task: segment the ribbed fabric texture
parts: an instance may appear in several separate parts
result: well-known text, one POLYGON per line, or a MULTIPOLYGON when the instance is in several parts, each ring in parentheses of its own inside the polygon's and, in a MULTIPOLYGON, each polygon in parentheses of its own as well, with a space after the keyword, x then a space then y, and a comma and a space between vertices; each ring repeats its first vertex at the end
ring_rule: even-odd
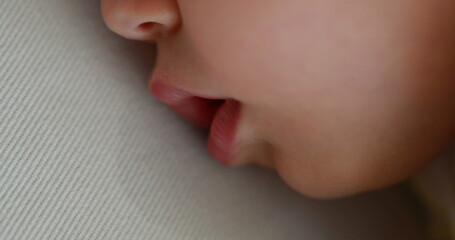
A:
POLYGON ((338 201, 316 201, 305 198, 288 189, 274 173, 256 168, 230 169, 220 165, 210 158, 205 149, 204 134, 187 124, 165 107, 153 99, 147 88, 147 79, 153 64, 153 47, 121 39, 106 29, 99 14, 98 0, 0 0, 0 240, 86 240, 139 240, 162 239, 228 240, 359 239, 416 239, 416 231, 407 200, 399 191, 391 190, 338 201))

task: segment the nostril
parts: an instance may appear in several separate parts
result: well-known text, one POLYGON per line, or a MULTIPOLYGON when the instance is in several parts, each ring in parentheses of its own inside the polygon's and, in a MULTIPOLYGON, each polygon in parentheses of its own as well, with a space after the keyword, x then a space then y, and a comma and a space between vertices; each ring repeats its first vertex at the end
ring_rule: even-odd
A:
POLYGON ((141 32, 149 32, 155 27, 156 23, 152 22, 147 22, 143 23, 137 26, 137 30, 139 30, 141 32))

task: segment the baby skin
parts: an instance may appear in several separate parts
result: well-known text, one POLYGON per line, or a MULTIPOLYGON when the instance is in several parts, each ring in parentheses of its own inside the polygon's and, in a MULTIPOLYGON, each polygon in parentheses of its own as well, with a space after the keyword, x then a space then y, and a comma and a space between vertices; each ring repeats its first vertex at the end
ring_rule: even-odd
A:
POLYGON ((155 43, 158 51, 155 68, 150 80, 150 89, 155 96, 188 120, 210 131, 208 146, 210 152, 216 159, 229 166, 256 164, 276 170, 285 182, 300 193, 317 198, 334 198, 385 187, 404 180, 415 174, 451 144, 455 138, 455 1, 449 0, 288 0, 284 1, 266 0, 102 0, 102 13, 108 28, 127 38, 155 43))

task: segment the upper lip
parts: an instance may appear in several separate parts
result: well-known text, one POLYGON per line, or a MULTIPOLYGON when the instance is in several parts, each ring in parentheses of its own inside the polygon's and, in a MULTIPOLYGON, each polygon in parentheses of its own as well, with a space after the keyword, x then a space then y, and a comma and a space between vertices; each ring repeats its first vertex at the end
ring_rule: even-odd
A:
POLYGON ((151 91, 157 99, 169 105, 172 109, 191 122, 202 128, 210 128, 214 117, 218 109, 226 98, 220 98, 208 96, 197 95, 175 87, 162 82, 153 82, 149 85, 151 91))
POLYGON ((197 97, 210 100, 223 100, 229 98, 225 96, 217 96, 213 94, 207 93, 207 91, 203 92, 196 89, 188 89, 188 87, 175 87, 173 83, 175 78, 173 75, 166 71, 164 67, 156 66, 151 77, 149 80, 149 87, 152 92, 159 100, 169 104, 173 103, 180 100, 191 97, 197 97), (172 91, 159 91, 164 89, 172 91), (171 95, 167 94, 170 92, 174 93, 171 95))
POLYGON ((226 98, 211 96, 206 95, 202 94, 196 94, 173 86, 162 82, 154 82, 150 84, 150 89, 151 91, 157 99, 167 104, 172 105, 179 104, 183 100, 194 97, 210 100, 225 100, 226 98))

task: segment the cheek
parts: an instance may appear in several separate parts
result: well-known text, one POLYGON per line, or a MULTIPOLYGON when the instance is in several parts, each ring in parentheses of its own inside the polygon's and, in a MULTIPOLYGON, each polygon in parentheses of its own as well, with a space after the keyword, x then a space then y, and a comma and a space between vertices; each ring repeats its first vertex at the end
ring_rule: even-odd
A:
POLYGON ((302 193, 316 197, 335 197, 383 187, 401 181, 416 172, 439 153, 455 134, 455 107, 455 82, 434 81, 432 89, 423 98, 421 88, 409 81, 398 85, 393 82, 382 81, 380 85, 362 84, 352 84, 348 86, 335 85, 331 88, 325 88, 310 94, 292 95, 287 98, 274 98, 271 104, 255 105, 254 124, 263 126, 256 129, 264 140, 272 146, 272 158, 280 174, 287 183, 302 193))

